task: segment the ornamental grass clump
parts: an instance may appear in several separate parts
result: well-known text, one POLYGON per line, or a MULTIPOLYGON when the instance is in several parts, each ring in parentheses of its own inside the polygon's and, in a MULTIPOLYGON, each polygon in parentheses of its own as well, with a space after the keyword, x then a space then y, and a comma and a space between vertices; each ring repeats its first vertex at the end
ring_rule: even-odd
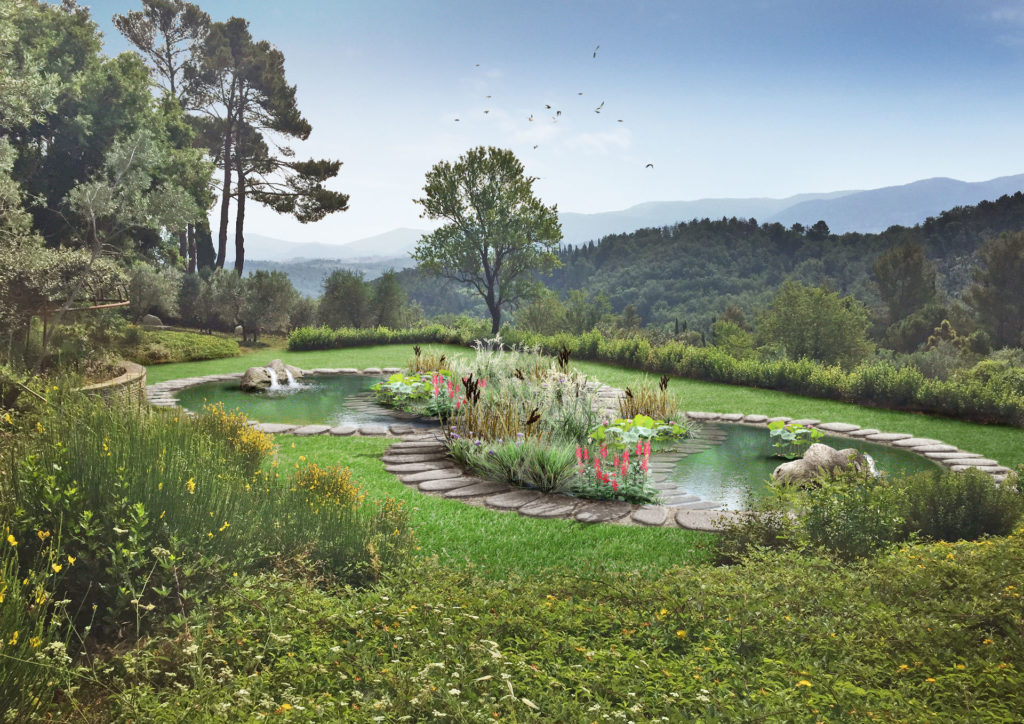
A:
POLYGON ((663 420, 675 420, 679 415, 679 405, 674 396, 668 391, 669 377, 666 375, 661 377, 657 386, 653 385, 645 376, 635 390, 630 387, 625 388, 623 396, 619 400, 619 417, 628 419, 641 415, 663 420))

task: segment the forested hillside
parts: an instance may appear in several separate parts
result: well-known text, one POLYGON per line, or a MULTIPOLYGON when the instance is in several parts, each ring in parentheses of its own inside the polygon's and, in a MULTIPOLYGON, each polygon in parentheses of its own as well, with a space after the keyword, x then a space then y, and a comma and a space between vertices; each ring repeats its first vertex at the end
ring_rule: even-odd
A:
MULTIPOLYGON (((913 227, 894 226, 879 234, 831 234, 823 221, 809 228, 737 219, 697 220, 668 227, 639 229, 561 251, 562 267, 540 280, 564 299, 572 290, 583 289, 593 297, 604 294, 617 314, 631 304, 645 326, 674 325, 676 321, 692 329, 709 330, 713 320, 731 303, 751 317, 775 295, 780 284, 789 277, 811 285, 824 285, 845 295, 852 294, 875 310, 882 306, 871 268, 881 254, 904 243, 920 244, 937 271, 937 287, 945 299, 958 299, 971 280, 970 273, 980 244, 1004 231, 1024 229, 1024 194, 1018 193, 993 201, 952 209, 913 227)), ((437 284, 411 269, 399 274, 411 299, 420 303, 427 315, 473 310, 477 301, 454 286, 437 284)))

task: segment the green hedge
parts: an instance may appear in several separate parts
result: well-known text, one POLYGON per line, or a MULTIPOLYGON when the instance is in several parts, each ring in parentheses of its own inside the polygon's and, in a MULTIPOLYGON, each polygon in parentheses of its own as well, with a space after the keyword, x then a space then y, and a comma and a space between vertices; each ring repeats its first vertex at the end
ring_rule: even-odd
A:
MULTIPOLYGON (((983 376, 966 373, 945 381, 927 378, 914 367, 897 368, 885 362, 864 363, 848 372, 837 366, 829 366, 808 359, 768 361, 735 359, 716 347, 698 347, 674 341, 657 347, 644 338, 606 339, 596 330, 582 335, 561 334, 546 336, 504 327, 500 335, 506 344, 538 346, 547 354, 556 354, 563 346, 571 350, 575 358, 621 365, 657 374, 668 374, 694 379, 768 389, 883 408, 939 414, 977 422, 1024 426, 1024 395, 1013 384, 994 384, 983 376)), ((451 328, 436 324, 407 330, 300 328, 289 337, 289 349, 295 351, 339 348, 388 343, 438 343, 467 345, 487 335, 485 328, 451 328)))
POLYGON ((141 333, 141 339, 137 344, 126 351, 125 355, 131 360, 143 365, 207 360, 237 356, 240 352, 237 340, 212 335, 181 331, 159 330, 146 330, 141 333))

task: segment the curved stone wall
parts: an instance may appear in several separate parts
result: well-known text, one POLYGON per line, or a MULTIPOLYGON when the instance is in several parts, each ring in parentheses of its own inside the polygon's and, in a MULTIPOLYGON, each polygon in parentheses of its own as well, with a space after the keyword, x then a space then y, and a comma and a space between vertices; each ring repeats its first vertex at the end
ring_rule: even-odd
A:
POLYGON ((109 404, 115 402, 141 405, 147 400, 146 368, 141 365, 128 361, 120 361, 120 365, 125 368, 125 373, 118 377, 111 380, 82 387, 81 391, 87 394, 98 396, 109 404))

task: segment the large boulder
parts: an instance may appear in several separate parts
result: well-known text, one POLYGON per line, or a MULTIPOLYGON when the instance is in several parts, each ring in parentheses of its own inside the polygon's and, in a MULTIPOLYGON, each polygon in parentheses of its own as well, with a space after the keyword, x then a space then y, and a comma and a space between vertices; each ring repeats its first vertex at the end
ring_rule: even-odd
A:
POLYGON ((288 372, 290 372, 293 379, 297 381, 303 377, 302 370, 293 366, 284 364, 280 359, 276 359, 263 367, 249 367, 243 375, 240 386, 243 391, 259 391, 267 389, 271 386, 272 379, 269 370, 273 369, 276 375, 278 384, 286 387, 288 383, 288 372))
POLYGON ((148 327, 158 327, 163 326, 160 318, 155 315, 151 314, 145 314, 141 319, 141 325, 148 327))
POLYGON ((837 473, 849 470, 863 471, 871 469, 868 457, 854 448, 839 450, 820 443, 814 443, 808 447, 802 458, 779 465, 772 473, 772 479, 782 484, 804 487, 813 484, 820 479, 833 476, 837 473))

